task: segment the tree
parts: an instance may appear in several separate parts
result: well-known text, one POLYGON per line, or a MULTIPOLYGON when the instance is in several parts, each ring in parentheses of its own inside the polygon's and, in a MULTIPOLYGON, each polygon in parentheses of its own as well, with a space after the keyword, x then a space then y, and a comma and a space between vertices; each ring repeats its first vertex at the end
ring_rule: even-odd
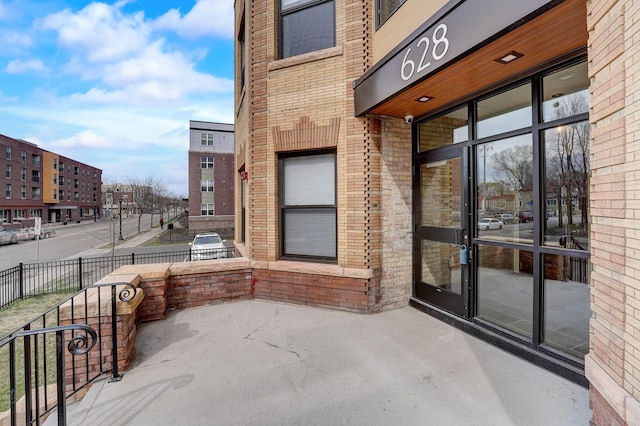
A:
POLYGON ((143 213, 147 213, 151 214, 151 223, 153 223, 153 215, 157 209, 163 208, 165 204, 165 200, 169 195, 164 185, 158 180, 152 176, 149 176, 143 179, 135 178, 130 179, 129 183, 134 200, 132 201, 136 204, 138 211, 138 232, 141 232, 141 220, 143 213))

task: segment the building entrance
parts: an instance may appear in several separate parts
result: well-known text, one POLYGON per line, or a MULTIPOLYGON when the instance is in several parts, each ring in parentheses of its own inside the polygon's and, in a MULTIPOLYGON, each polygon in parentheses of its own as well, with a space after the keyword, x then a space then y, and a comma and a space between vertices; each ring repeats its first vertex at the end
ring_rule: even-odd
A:
POLYGON ((469 245, 468 205, 465 194, 466 189, 462 178, 467 172, 466 157, 462 146, 449 146, 445 148, 430 151, 419 159, 417 167, 417 187, 421 188, 417 221, 419 225, 417 230, 419 251, 416 274, 415 295, 419 298, 439 306, 460 316, 467 316, 466 305, 468 283, 469 245))
POLYGON ((483 330, 489 330, 536 353, 545 353, 581 366, 588 349, 590 250, 589 182, 590 178, 589 154, 588 83, 586 60, 575 58, 464 103, 460 106, 414 124, 414 222, 416 226, 414 260, 414 298, 447 311, 483 330))

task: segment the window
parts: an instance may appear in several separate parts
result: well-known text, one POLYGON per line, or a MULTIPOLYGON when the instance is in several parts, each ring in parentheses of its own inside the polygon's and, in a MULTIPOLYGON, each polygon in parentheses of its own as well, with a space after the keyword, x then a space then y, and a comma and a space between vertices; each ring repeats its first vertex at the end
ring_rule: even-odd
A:
POLYGON ((57 174, 54 173, 53 176, 53 184, 56 185, 58 181, 57 174))
POLYGON ((204 146, 213 146, 214 144, 214 134, 212 133, 201 133, 201 145, 204 146))
POLYGON ((335 152, 300 156, 288 156, 280 159, 281 214, 282 242, 282 257, 304 257, 333 260, 337 259, 337 223, 336 188, 336 157, 335 152))
POLYGON ((65 163, 61 162, 59 164, 59 169, 60 173, 63 173, 64 171, 64 164, 65 163))
POLYGON ((214 206, 211 202, 211 204, 202 204, 201 207, 201 215, 204 216, 213 216, 214 214, 214 206))
POLYGON ((9 214, 9 210, 5 210, 0 210, 0 223, 4 223, 8 222, 9 214))
POLYGON ((32 170, 32 182, 40 182, 40 172, 37 170, 32 170))
POLYGON ((74 201, 79 202, 80 200, 80 194, 79 192, 75 192, 74 195, 74 201))
POLYGON ((11 178, 12 172, 12 166, 10 165, 6 165, 6 178, 9 179, 11 178))
POLYGON ((55 157, 53 160, 53 169, 56 170, 57 168, 57 160, 55 157))
POLYGON ((21 151, 21 162, 24 164, 28 163, 27 162, 27 152, 25 151, 21 151))
POLYGON ((53 189, 52 198, 55 200, 57 200, 57 189, 53 189))
POLYGON ((41 197, 41 189, 38 187, 33 187, 32 190, 32 199, 35 200, 39 200, 41 197))
POLYGON ((12 185, 10 184, 6 184, 6 198, 11 198, 12 196, 12 185))
POLYGON ((77 175, 75 176, 79 175, 79 167, 75 166, 74 167, 74 175, 77 175))
POLYGON ((240 87, 241 91, 245 86, 245 82, 246 58, 245 59, 246 51, 246 46, 245 41, 246 37, 245 32, 245 20, 244 15, 241 20, 240 27, 238 34, 239 57, 240 65, 240 87))
POLYGON ((40 167, 41 161, 40 156, 35 154, 32 154, 32 166, 36 167, 40 167))
POLYGON ((212 192, 214 191, 214 187, 213 180, 202 180, 201 183, 201 191, 204 192, 212 192))
POLYGON ((22 181, 26 181, 27 179, 27 170, 26 168, 22 168, 21 171, 21 179, 22 181))
POLYGON ((7 160, 11 160, 11 147, 7 146, 5 152, 5 157, 7 160))
POLYGON ((26 186, 22 186, 21 189, 21 199, 26 199, 27 197, 27 188, 26 186))
POLYGON ((281 57, 286 58, 335 46, 335 23, 334 0, 281 0, 281 57))
POLYGON ((201 168, 204 169, 212 169, 214 166, 214 161, 213 157, 201 157, 201 168))
POLYGON ((406 0, 376 0, 377 8, 377 27, 380 27, 405 1, 406 0))

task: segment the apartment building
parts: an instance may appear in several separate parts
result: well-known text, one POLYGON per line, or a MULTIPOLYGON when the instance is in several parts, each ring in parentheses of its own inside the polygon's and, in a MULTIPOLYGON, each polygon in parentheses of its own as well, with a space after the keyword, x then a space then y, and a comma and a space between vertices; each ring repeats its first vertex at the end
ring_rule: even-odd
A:
POLYGON ((189 143, 189 230, 195 233, 203 231, 217 231, 226 234, 231 233, 234 225, 234 179, 235 175, 234 164, 234 125, 218 123, 190 120, 189 132, 190 136, 189 143))
POLYGON ((5 190, 5 196, 0 199, 0 223, 12 223, 21 222, 34 217, 41 217, 43 223, 67 222, 99 218, 102 170, 66 157, 42 149, 32 143, 0 135, 0 149, 4 153, 0 165, 4 172, 0 179, 0 186, 5 190))
POLYGON ((640 5, 630 0, 450 0, 266 0, 236 0, 236 241, 239 251, 253 260, 256 297, 370 313, 409 304, 506 350, 590 388, 594 424, 635 424, 640 417, 640 306, 637 253, 640 248, 637 201, 640 187, 638 131, 640 72, 637 60, 640 5), (526 219, 483 230, 477 222, 500 213, 526 219))

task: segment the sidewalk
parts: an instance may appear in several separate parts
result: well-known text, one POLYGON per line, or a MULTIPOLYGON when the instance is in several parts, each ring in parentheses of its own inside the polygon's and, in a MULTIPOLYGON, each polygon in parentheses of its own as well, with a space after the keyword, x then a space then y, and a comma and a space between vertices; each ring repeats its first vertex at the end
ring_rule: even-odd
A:
POLYGON ((120 382, 108 383, 106 379, 95 383, 81 402, 69 406, 68 424, 78 425, 293 425, 587 425, 591 416, 587 390, 443 323, 410 307, 368 315, 253 300, 174 311, 165 320, 139 325, 135 363, 120 382))

